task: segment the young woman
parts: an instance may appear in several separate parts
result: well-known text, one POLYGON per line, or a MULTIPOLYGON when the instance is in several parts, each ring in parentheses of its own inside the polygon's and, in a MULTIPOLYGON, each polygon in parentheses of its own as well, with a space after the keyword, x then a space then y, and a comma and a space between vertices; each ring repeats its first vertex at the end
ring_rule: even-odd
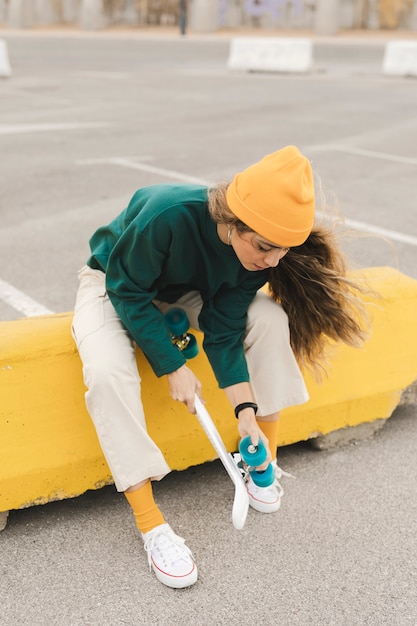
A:
POLYGON ((136 192, 126 210, 106 226, 100 227, 90 239, 91 255, 81 273, 72 331, 83 363, 87 406, 118 490, 124 492, 132 508, 151 566, 160 582, 175 588, 190 586, 197 580, 197 568, 189 548, 166 522, 153 497, 151 481, 163 478, 170 470, 159 448, 148 435, 140 393, 140 380, 135 357, 135 345, 142 349, 157 377, 166 376, 171 397, 186 404, 190 412, 194 412, 194 397, 202 395, 202 385, 187 365, 181 352, 172 344, 162 316, 172 306, 182 306, 194 327, 205 333, 203 345, 220 387, 224 389, 236 416, 239 436, 249 436, 256 445, 260 437, 270 450, 267 462, 274 462, 277 482, 269 488, 258 488, 249 477, 247 487, 251 506, 262 514, 278 511, 283 492, 278 481, 283 474, 276 462, 279 412, 284 408, 306 402, 308 395, 298 363, 315 364, 321 355, 325 337, 355 344, 362 336, 343 260, 330 230, 314 225, 315 200, 313 176, 309 161, 292 145, 268 155, 236 176, 230 184, 220 184, 211 190, 203 186, 170 184, 145 187, 136 192), (268 282, 272 297, 258 290, 268 282))

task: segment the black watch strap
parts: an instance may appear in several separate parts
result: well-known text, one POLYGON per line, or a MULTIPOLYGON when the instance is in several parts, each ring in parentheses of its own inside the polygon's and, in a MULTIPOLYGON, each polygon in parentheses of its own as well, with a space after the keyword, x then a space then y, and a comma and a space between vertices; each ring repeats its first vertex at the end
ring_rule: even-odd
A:
POLYGON ((247 408, 251 408, 255 411, 254 412, 256 416, 258 410, 258 406, 256 403, 252 402, 245 402, 236 406, 234 410, 235 416, 238 420, 239 414, 242 410, 243 410, 247 408))

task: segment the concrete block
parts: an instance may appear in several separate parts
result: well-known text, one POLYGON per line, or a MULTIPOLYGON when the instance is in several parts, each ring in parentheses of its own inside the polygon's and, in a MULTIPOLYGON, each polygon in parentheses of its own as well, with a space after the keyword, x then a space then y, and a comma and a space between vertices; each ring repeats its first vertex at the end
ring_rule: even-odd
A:
POLYGON ((382 73, 386 75, 407 76, 417 76, 417 41, 408 40, 402 41, 399 40, 386 43, 383 62, 382 73))
POLYGON ((76 0, 62 0, 61 6, 62 8, 62 21, 65 23, 71 23, 76 22, 78 18, 79 8, 80 3, 76 0))
POLYGON ((81 0, 81 3, 79 17, 79 25, 82 30, 96 30, 103 29, 106 24, 106 19, 104 13, 102 0, 81 0))
POLYGON ((9 59, 7 43, 4 40, 0 39, 0 78, 9 77, 11 76, 11 68, 9 59))
POLYGON ((33 0, 34 4, 34 8, 36 23, 40 25, 52 25, 61 23, 63 14, 62 9, 62 4, 56 0, 33 0))
POLYGON ((275 72, 307 72, 311 69, 312 61, 312 41, 308 38, 268 38, 236 37, 231 40, 229 55, 227 65, 230 70, 237 70, 275 72))
POLYGON ((417 405, 417 381, 416 381, 405 389, 402 394, 399 404, 399 406, 417 405))
POLYGON ((336 35, 339 31, 339 24, 341 9, 340 4, 340 0, 320 0, 316 5, 314 24, 314 30, 315 34, 325 36, 331 36, 336 35))
POLYGON ((216 32, 218 28, 219 11, 218 0, 192 0, 189 7, 189 17, 188 22, 190 31, 196 33, 209 33, 216 32))
POLYGON ((6 0, 0 0, 0 24, 2 24, 3 25, 6 21, 6 10, 7 6, 6 4, 6 0))
MULTIPOLYGON (((85 406, 81 361, 71 336, 72 312, 0 322, 0 512, 76 496, 112 482, 111 474, 101 451, 94 428, 85 406)), ((362 349, 355 349, 344 345, 333 346, 328 368, 328 377, 319 385, 307 371, 304 375, 311 399, 306 404, 281 411, 278 446, 324 436, 345 428, 343 443, 349 435, 349 428, 361 424, 379 424, 390 416, 400 402, 404 390, 417 380, 417 327, 415 321, 417 305, 417 282, 392 268, 372 268, 359 273, 377 295, 366 295, 366 301, 372 314, 372 333, 362 349)), ((150 434, 161 449, 173 470, 180 470, 212 460, 216 456, 196 417, 188 412, 183 404, 170 400, 165 379, 156 378, 143 354, 138 349, 137 358, 142 380, 143 400, 150 434)), ((201 352, 189 365, 203 384, 204 399, 229 452, 236 451, 238 441, 237 424, 225 393, 219 389, 205 354, 201 352)), ((197 340, 201 348, 202 333, 196 332, 197 340)), ((0 525, 6 522, 7 515, 0 515, 0 525)), ((340 432, 335 438, 340 442, 340 432)))
POLYGON ((33 26, 35 13, 34 4, 33 0, 9 0, 7 18, 7 26, 14 28, 29 28, 33 26))
POLYGON ((5 512, 0 512, 0 531, 4 529, 6 527, 9 513, 8 511, 3 511, 5 512))
POLYGON ((382 429, 387 420, 385 419, 376 419, 375 421, 333 431, 329 434, 311 439, 310 443, 313 448, 320 450, 327 450, 332 448, 350 445, 369 438, 373 436, 382 429))

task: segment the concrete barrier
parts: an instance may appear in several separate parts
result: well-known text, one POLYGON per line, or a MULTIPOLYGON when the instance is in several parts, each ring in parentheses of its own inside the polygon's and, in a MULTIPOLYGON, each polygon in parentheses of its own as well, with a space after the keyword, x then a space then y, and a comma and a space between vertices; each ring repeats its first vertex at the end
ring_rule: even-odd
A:
POLYGON ((392 41, 387 43, 385 47, 382 71, 384 75, 405 76, 417 76, 417 41, 409 40, 400 40, 396 41, 392 41))
POLYGON ((218 0, 192 0, 189 6, 189 18, 188 18, 190 30, 194 33, 215 33, 218 29, 218 17, 219 13, 218 0))
MULTIPOLYGON (((70 333, 72 312, 0 323, 0 509, 5 524, 8 510, 76 496, 90 489, 97 489, 113 481, 99 446, 95 432, 85 407, 81 363, 70 333)), ((373 319, 371 336, 361 350, 338 345, 330 361, 328 377, 319 385, 306 373, 306 380, 312 398, 307 404, 282 411, 279 445, 290 444, 366 423, 377 423, 388 418, 399 403, 403 391, 417 379, 417 281, 389 268, 374 268, 363 271, 370 285, 381 297, 368 300, 373 319)), ((163 451, 172 469, 180 470, 212 460, 215 454, 195 416, 189 414, 183 405, 170 400, 166 379, 156 379, 143 355, 137 351, 143 384, 143 395, 150 433, 163 451)), ((206 357, 202 353, 189 364, 202 381, 208 409, 215 421, 229 451, 235 450, 237 443, 236 421, 224 393, 218 389, 206 357)), ((201 345, 201 333, 195 333, 201 345)))
POLYGON ((339 0, 321 0, 315 5, 314 18, 314 31, 316 35, 325 36, 334 36, 339 32, 341 19, 340 12, 341 14, 341 9, 339 0))
POLYGON ((265 37, 261 38, 243 37, 236 37, 231 40, 227 65, 228 69, 235 70, 274 72, 307 72, 311 69, 312 61, 312 41, 307 38, 279 38, 265 37))
POLYGON ((81 0, 79 11, 79 25, 80 29, 91 30, 96 30, 103 29, 106 25, 106 21, 103 9, 103 4, 102 0, 81 0))
POLYGON ((16 28, 16 29, 33 27, 35 19, 35 9, 33 0, 9 0, 8 4, 7 19, 7 26, 11 28, 16 28))
POLYGON ((0 39, 0 78, 6 78, 11 76, 11 68, 9 59, 7 43, 2 39, 0 39))

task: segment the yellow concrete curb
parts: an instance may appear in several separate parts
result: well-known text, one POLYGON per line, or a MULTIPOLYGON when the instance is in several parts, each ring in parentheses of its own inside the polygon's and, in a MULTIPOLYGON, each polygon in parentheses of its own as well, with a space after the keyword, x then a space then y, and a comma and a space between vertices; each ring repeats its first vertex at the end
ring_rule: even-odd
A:
MULTIPOLYGON (((72 312, 0 323, 0 503, 0 512, 75 496, 112 482, 110 472, 101 452, 94 429, 85 408, 81 364, 70 334, 72 312)), ((373 318, 372 335, 361 350, 338 346, 330 362, 328 377, 320 386, 306 373, 306 381, 312 399, 304 405, 282 411, 279 445, 289 444, 344 428, 389 417, 399 402, 402 391, 417 379, 417 281, 389 268, 371 268, 362 272, 368 283, 381 297, 368 299, 373 318)), ((162 449, 172 469, 181 470, 213 459, 215 455, 196 418, 188 413, 184 406, 169 399, 166 379, 156 379, 142 354, 138 353, 144 392, 144 400, 150 434, 162 449)), ((235 450, 237 441, 236 421, 224 393, 218 389, 205 355, 201 353, 190 365, 202 381, 207 406, 230 451, 235 450)))

